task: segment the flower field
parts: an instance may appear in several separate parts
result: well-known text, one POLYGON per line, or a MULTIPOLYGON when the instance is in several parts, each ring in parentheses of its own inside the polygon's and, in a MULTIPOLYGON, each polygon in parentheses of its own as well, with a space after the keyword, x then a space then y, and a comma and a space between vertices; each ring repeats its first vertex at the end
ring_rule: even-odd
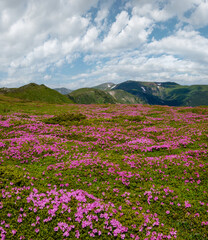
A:
POLYGON ((9 112, 0 116, 0 233, 1 239, 98 239, 143 239, 147 240, 166 239, 208 239, 208 159, 207 155, 208 133, 208 107, 189 108, 185 107, 175 108, 163 106, 133 105, 67 105, 67 109, 63 104, 61 114, 56 113, 38 114, 19 112, 9 112))

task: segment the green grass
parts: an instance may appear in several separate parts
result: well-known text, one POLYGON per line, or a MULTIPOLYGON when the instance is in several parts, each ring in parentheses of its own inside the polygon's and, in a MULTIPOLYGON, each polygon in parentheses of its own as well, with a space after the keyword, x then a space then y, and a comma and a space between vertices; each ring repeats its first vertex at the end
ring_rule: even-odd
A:
POLYGON ((69 94, 68 95, 70 99, 76 103, 81 104, 95 104, 116 103, 115 99, 108 93, 104 91, 96 89, 90 88, 83 88, 74 91, 69 94))
POLYGON ((26 101, 37 101, 49 103, 55 103, 59 104, 66 103, 73 103, 70 99, 56 91, 47 87, 44 85, 39 85, 32 83, 15 89, 11 89, 8 91, 3 93, 7 96, 22 99, 26 101))
MULTIPOLYGON (((3 208, 0 207, 0 221, 5 219, 6 223, 0 225, 7 231, 6 239, 19 239, 23 234, 26 239, 76 239, 74 230, 70 231, 70 237, 64 237, 62 231, 53 231, 59 222, 75 225, 75 229, 80 229, 80 239, 121 239, 120 235, 116 237, 107 234, 111 231, 104 228, 104 219, 99 215, 105 212, 112 213, 110 220, 115 219, 128 228, 125 239, 130 239, 130 233, 138 235, 141 240, 146 239, 147 231, 168 235, 173 228, 177 233, 177 239, 181 240, 198 239, 207 239, 207 225, 202 226, 202 222, 208 221, 207 214, 207 187, 208 183, 207 174, 208 169, 207 152, 207 121, 208 107, 184 107, 174 108, 163 106, 133 105, 115 105, 107 104, 97 105, 51 104, 40 102, 31 102, 0 95, 1 126, 0 137, 1 148, 0 159, 0 188, 7 197, 0 196, 0 200, 3 204, 3 208), (93 228, 102 229, 102 236, 89 237, 90 227, 82 228, 81 223, 75 220, 74 216, 78 208, 90 203, 94 203, 93 199, 86 197, 86 202, 80 202, 73 197, 66 203, 70 208, 72 212, 62 212, 62 204, 58 209, 55 216, 50 221, 42 223, 48 216, 48 210, 53 208, 60 201, 56 199, 61 196, 60 190, 68 193, 73 190, 80 189, 100 199, 99 204, 113 203, 114 207, 110 206, 107 210, 101 210, 100 214, 90 210, 84 215, 84 219, 91 214, 98 217, 98 221, 93 221, 93 228), (28 196, 35 190, 44 195, 36 197, 47 202, 50 196, 43 196, 52 189, 56 192, 57 196, 50 195, 51 200, 43 208, 35 206, 37 211, 33 211, 35 207, 33 201, 29 202, 28 196), (145 216, 156 213, 160 223, 159 227, 153 225, 155 221, 151 216, 141 232, 139 228, 145 224, 145 216), (171 144, 170 148, 155 148, 150 151, 143 151, 147 146, 166 144, 171 144), (182 139, 187 139, 191 141, 185 145, 177 143, 182 139), (26 214, 21 223, 16 222, 20 214, 26 214), (147 192, 151 192, 152 197, 149 205, 147 192), (55 148, 59 149, 58 156, 52 155, 55 148), (189 201, 191 207, 185 208, 184 201, 189 201), (140 142, 129 143, 138 139, 144 139, 140 142), (11 232, 12 228, 18 232, 14 235, 11 232), (151 140, 153 144, 149 144, 146 140, 151 140), (18 151, 22 159, 18 160, 18 151), (22 189, 23 185, 31 189, 22 189), (39 233, 35 233, 35 229, 39 229, 39 233), (44 151, 37 152, 42 147, 44 151), (126 180, 130 184, 123 184, 126 180), (36 223, 38 216, 40 223, 36 223), (165 188, 171 190, 165 192, 165 188), (9 228, 4 224, 10 224, 9 228), (204 202, 202 206, 199 201, 204 202), (10 218, 7 214, 12 214, 10 218), (194 215, 198 213, 199 217, 194 215), (122 209, 118 210, 121 205, 122 209), (132 227, 136 224, 136 228, 132 227)), ((63 195, 62 200, 67 198, 63 195)), ((172 235, 171 239, 175 239, 172 235)))

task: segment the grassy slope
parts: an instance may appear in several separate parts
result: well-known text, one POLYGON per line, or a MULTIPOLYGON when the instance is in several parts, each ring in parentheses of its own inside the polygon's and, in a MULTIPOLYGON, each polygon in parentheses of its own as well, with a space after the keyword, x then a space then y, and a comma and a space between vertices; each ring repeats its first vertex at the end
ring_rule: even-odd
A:
POLYGON ((116 89, 118 90, 112 90, 107 92, 114 97, 118 103, 125 104, 135 104, 139 103, 140 104, 145 103, 145 102, 141 100, 141 99, 136 96, 125 91, 120 89, 116 89))
POLYGON ((208 105, 208 86, 206 85, 194 85, 192 86, 178 86, 174 88, 166 89, 166 93, 167 95, 166 100, 169 101, 175 102, 175 105, 180 106, 191 106, 208 105))
POLYGON ((109 94, 101 90, 89 88, 83 88, 74 91, 68 95, 70 99, 72 99, 75 103, 82 104, 95 104, 116 103, 115 99, 109 94))
POLYGON ((31 101, 26 101, 22 99, 16 98, 11 97, 0 94, 0 114, 4 115, 9 114, 15 113, 15 112, 32 114, 36 115, 37 114, 60 114, 64 112, 71 111, 77 112, 77 108, 76 104, 62 104, 64 103, 58 104, 50 104, 45 102, 31 101))
POLYGON ((51 103, 55 103, 59 104, 64 103, 73 103, 72 101, 65 96, 52 89, 49 88, 43 85, 39 85, 33 83, 14 89, 7 90, 9 91, 4 92, 5 95, 11 97, 22 99, 29 101, 37 101, 51 103))
POLYGON ((121 89, 130 93, 142 99, 147 103, 155 105, 159 105, 180 106, 193 106, 208 105, 208 86, 206 85, 181 86, 181 85, 173 83, 159 83, 145 82, 127 81, 116 86, 115 89, 121 89))

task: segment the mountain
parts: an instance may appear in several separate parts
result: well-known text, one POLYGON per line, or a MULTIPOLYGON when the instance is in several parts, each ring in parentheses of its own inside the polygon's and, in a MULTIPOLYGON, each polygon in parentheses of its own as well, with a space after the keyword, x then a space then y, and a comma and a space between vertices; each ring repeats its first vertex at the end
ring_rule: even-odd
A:
POLYGON ((52 89, 49 88, 42 84, 43 85, 39 85, 34 83, 32 83, 23 86, 19 88, 2 88, 0 89, 0 93, 1 93, 7 96, 22 99, 28 101, 37 101, 51 103, 55 103, 59 104, 66 103, 73 103, 69 98, 52 89))
POLYGON ((53 90, 55 90, 64 95, 66 95, 72 92, 72 90, 65 88, 56 88, 53 90))
POLYGON ((117 103, 126 104, 144 104, 145 102, 141 99, 134 95, 132 95, 132 94, 120 89, 115 89, 117 90, 112 90, 107 92, 115 99, 117 103))
MULTIPOLYGON (((110 83, 106 83, 90 88, 82 88, 71 92, 66 95, 61 94, 57 90, 51 89, 42 84, 40 85, 33 83, 17 88, 0 88, 0 93, 6 96, 13 97, 29 101, 36 101, 61 104, 62 103, 94 104, 104 104, 108 103, 112 104, 116 103, 125 104, 144 104, 157 105, 180 106, 193 106, 208 105, 208 85, 201 85, 183 86, 173 82, 142 82, 130 80, 118 84, 110 83)), ((64 94, 65 88, 60 88, 60 89, 64 94)))
POLYGON ((67 95, 70 99, 76 103, 81 104, 101 104, 112 103, 110 104, 116 103, 116 101, 109 93, 98 89, 88 88, 83 88, 76 90, 67 95))
POLYGON ((110 83, 105 83, 92 87, 93 88, 106 91, 112 90, 116 85, 116 84, 109 82, 110 83))
POLYGON ((203 85, 183 86, 173 82, 145 82, 131 81, 131 80, 116 85, 113 89, 120 89, 130 93, 138 97, 144 102, 148 104, 155 105, 183 106, 191 106, 208 105, 208 85, 203 85))
MULTIPOLYGON (((116 85, 114 89, 120 89, 130 93, 136 96, 144 101, 145 103, 153 105, 164 105, 163 94, 164 96, 164 88, 165 88, 162 83, 147 82, 143 82, 133 81, 129 80, 129 81, 124 82, 116 85)), ((166 83, 166 86, 171 87, 173 86, 166 83)))
POLYGON ((182 86, 180 85, 175 88, 169 89, 166 90, 166 101, 170 103, 174 103, 171 105, 176 106, 193 106, 208 105, 208 85, 202 85, 182 86))
POLYGON ((74 91, 69 94, 68 93, 68 97, 76 103, 83 104, 91 104, 108 103, 113 104, 117 103, 124 104, 136 104, 141 103, 139 104, 146 103, 137 97, 129 93, 122 90, 118 90, 104 91, 99 89, 91 88, 83 88, 74 91))

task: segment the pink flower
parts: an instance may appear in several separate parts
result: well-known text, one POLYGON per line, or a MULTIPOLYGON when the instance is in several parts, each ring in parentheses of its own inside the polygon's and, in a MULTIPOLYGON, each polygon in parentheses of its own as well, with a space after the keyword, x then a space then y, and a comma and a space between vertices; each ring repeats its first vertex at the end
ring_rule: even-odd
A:
POLYGON ((168 210, 167 209, 166 214, 169 214, 171 212, 168 210))
POLYGON ((39 231, 39 229, 36 228, 35 231, 37 234, 39 231))
POLYGON ((15 235, 17 231, 15 230, 13 230, 11 231, 13 235, 15 235))
POLYGON ((75 233, 75 237, 78 238, 80 237, 80 234, 78 230, 76 230, 75 233))
POLYGON ((62 235, 68 237, 69 236, 69 232, 67 231, 62 235))
POLYGON ((121 234, 121 239, 125 239, 125 234, 121 234))
POLYGON ((22 218, 18 218, 17 221, 19 223, 23 222, 22 221, 22 218))
POLYGON ((187 208, 191 207, 191 203, 190 205, 189 201, 185 201, 185 208, 187 208))

